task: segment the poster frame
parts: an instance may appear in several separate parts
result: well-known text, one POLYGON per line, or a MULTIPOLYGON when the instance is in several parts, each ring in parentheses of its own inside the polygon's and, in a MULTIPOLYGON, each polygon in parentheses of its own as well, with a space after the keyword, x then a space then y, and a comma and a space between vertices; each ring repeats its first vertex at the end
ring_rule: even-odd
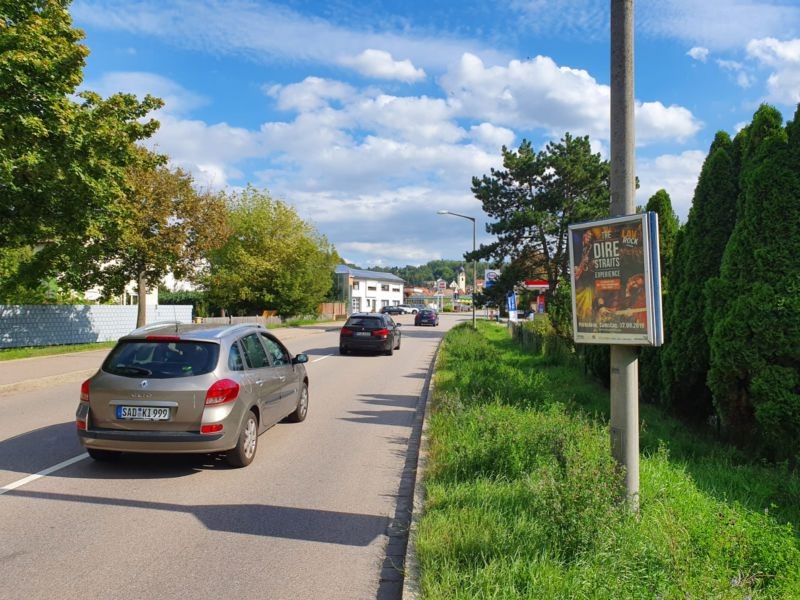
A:
POLYGON ((588 344, 610 344, 652 346, 659 346, 663 344, 663 311, 662 306, 658 219, 657 212, 647 212, 582 223, 570 224, 568 229, 571 293, 573 319, 573 336, 575 343, 588 344), (578 323, 575 248, 575 234, 582 236, 584 231, 588 229, 608 227, 618 229, 627 224, 641 226, 642 238, 643 262, 642 266, 645 286, 646 332, 627 333, 622 331, 603 332, 598 321, 593 321, 593 331, 579 331, 578 323))

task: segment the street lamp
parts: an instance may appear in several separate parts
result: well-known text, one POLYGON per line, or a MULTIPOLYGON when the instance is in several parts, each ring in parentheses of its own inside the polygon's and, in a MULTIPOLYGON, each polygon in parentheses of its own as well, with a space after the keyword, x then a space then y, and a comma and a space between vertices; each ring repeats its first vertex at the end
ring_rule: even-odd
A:
POLYGON ((476 250, 476 218, 456 213, 446 210, 439 210, 436 214, 443 215, 452 215, 472 221, 473 235, 473 272, 472 305, 472 323, 473 329, 476 329, 476 320, 475 297, 477 290, 477 262, 474 257, 474 254, 476 250))

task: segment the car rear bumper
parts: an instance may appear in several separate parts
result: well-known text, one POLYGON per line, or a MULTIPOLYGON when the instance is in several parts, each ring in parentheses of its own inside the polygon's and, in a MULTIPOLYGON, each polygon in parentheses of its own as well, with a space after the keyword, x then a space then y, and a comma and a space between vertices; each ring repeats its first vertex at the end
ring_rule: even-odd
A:
POLYGON ((238 432, 232 431, 210 434, 202 434, 198 432, 181 432, 137 431, 95 428, 84 430, 78 430, 78 436, 81 443, 86 448, 127 452, 152 453, 197 453, 226 451, 235 447, 238 437, 238 432))
POLYGON ((384 339, 386 340, 363 338, 365 339, 353 338, 342 338, 340 341, 340 347, 346 350, 379 352, 382 351, 388 351, 392 346, 392 338, 384 339))

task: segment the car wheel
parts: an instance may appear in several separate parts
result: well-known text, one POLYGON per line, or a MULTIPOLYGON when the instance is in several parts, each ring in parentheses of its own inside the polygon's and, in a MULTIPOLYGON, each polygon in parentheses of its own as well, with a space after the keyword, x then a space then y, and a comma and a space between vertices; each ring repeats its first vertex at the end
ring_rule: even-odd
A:
POLYGON ((418 311, 417 310, 413 310, 412 309, 411 314, 417 314, 418 311))
POLYGON ((343 346, 341 346, 340 345, 339 350, 340 355, 347 355, 349 351, 343 346))
POLYGON ((308 409, 308 386, 304 383, 300 391, 295 411, 290 414, 285 421, 297 423, 302 422, 306 417, 308 409))
POLYGON ((392 356, 394 352, 394 350, 393 343, 389 345, 389 347, 385 350, 385 354, 388 356, 392 356))
POLYGON ((395 347, 396 350, 399 350, 401 346, 401 337, 403 336, 398 336, 398 339, 397 344, 395 347))
POLYGON ((257 451, 258 435, 258 424, 257 419, 253 411, 249 411, 244 421, 236 447, 227 453, 226 457, 229 464, 234 467, 244 467, 249 465, 253 460, 257 451))
POLYGON ((103 462, 108 462, 117 460, 120 458, 121 452, 117 451, 94 449, 92 448, 87 448, 86 450, 89 455, 93 460, 103 462))

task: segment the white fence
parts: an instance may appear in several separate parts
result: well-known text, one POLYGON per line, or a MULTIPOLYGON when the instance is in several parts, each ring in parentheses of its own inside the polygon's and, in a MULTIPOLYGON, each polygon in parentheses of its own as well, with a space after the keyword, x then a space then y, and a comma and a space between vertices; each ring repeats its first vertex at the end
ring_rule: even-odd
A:
MULTIPOLYGON (((75 344, 116 340, 136 327, 137 305, 0 305, 0 348, 75 344)), ((184 323, 192 323, 192 305, 187 305, 146 306, 146 323, 161 321, 178 321, 184 323)))

